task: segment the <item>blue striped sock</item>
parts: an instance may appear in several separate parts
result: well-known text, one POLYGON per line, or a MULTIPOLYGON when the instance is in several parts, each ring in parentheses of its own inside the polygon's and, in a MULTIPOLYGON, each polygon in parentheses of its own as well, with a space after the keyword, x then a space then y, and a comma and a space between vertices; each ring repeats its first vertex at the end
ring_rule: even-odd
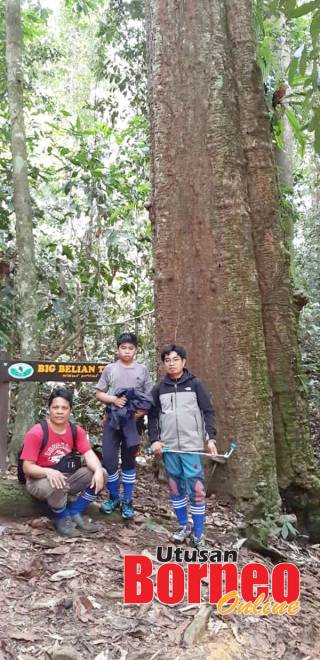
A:
POLYGON ((116 473, 108 474, 108 479, 107 486, 109 491, 112 498, 119 498, 119 488, 120 482, 119 475, 119 471, 114 472, 116 473))
POLYGON ((57 509, 50 506, 49 507, 53 515, 53 516, 56 520, 61 519, 65 517, 69 514, 69 512, 66 505, 63 506, 58 509, 57 509))
POLYGON ((70 515, 74 515, 78 513, 82 513, 89 505, 91 503, 97 499, 97 495, 95 493, 95 489, 88 487, 81 493, 75 502, 70 503, 69 508, 70 515))
POLYGON ((201 504, 197 505, 192 504, 190 507, 191 514, 192 514, 194 534, 196 537, 200 537, 204 533, 205 510, 205 504, 201 504))
POLYGON ((187 525, 188 521, 187 506, 187 501, 185 495, 184 497, 178 496, 172 496, 171 499, 172 503, 179 525, 183 526, 187 525))
POLYGON ((136 472, 135 468, 130 470, 123 470, 122 473, 123 493, 125 501, 126 500, 131 501, 132 497, 133 489, 136 479, 136 472))

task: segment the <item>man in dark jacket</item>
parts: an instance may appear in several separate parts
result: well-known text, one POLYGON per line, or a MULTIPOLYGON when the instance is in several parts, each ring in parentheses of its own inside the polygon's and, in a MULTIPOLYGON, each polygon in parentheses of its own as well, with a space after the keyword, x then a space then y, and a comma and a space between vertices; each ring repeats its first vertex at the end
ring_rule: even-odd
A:
POLYGON ((202 458, 198 453, 204 450, 205 434, 208 438, 208 452, 214 455, 218 454, 215 443, 215 424, 213 407, 208 392, 200 380, 194 376, 185 368, 186 360, 186 352, 183 347, 171 344, 161 351, 161 358, 164 364, 166 375, 152 390, 154 404, 149 413, 149 434, 154 454, 163 454, 173 507, 180 527, 173 535, 173 540, 181 544, 190 534, 188 527, 187 494, 190 500, 190 510, 193 521, 191 540, 193 545, 199 548, 204 546, 205 492, 202 458), (168 448, 169 452, 162 453, 162 447, 168 448))

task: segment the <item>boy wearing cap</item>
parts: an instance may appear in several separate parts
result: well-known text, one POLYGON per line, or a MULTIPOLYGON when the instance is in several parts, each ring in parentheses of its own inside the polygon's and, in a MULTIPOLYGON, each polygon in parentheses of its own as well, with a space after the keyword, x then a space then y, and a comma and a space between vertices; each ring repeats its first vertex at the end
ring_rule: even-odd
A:
MULTIPOLYGON (((121 509, 121 514, 124 519, 131 519, 134 515, 132 503, 132 495, 136 477, 135 458, 139 444, 139 438, 136 423, 126 424, 125 428, 121 422, 117 425, 114 421, 118 412, 120 421, 121 410, 128 406, 128 397, 123 394, 119 394, 117 390, 126 389, 133 391, 137 399, 140 395, 143 404, 151 393, 153 384, 146 366, 136 361, 137 345, 137 336, 132 333, 123 333, 117 338, 118 356, 117 361, 106 366, 96 386, 96 399, 107 406, 103 435, 103 464, 108 473, 108 483, 109 497, 101 506, 101 511, 109 515, 117 509, 121 509), (119 458, 119 451, 121 451, 121 467, 123 490, 123 498, 120 497, 120 472, 118 468, 119 458)), ((135 422, 145 414, 146 406, 141 410, 137 410, 133 414, 135 422)))

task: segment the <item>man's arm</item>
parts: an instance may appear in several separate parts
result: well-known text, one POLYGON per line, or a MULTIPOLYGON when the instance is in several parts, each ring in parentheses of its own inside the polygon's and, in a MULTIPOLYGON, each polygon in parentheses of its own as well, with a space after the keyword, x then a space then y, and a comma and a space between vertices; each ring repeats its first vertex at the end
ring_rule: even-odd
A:
POLYGON ((116 395, 111 395, 100 390, 96 390, 96 399, 101 402, 107 405, 108 405, 112 404, 117 406, 118 407, 123 407, 125 404, 127 400, 125 396, 119 397, 114 396, 116 395))
POLYGON ((23 471, 26 477, 29 477, 34 479, 47 478, 51 486, 58 489, 63 488, 66 482, 65 476, 60 472, 52 468, 39 466, 35 462, 31 461, 23 460, 23 471))
POLYGON ((196 391, 198 404, 200 409, 203 414, 205 426, 205 430, 209 437, 208 446, 209 451, 213 454, 217 454, 217 450, 215 446, 216 429, 215 422, 215 418, 214 409, 211 401, 210 396, 206 388, 203 384, 200 379, 197 379, 196 386, 196 391))
POLYGON ((93 472, 93 476, 90 488, 95 488, 95 494, 99 493, 103 488, 105 483, 104 471, 98 458, 92 449, 85 452, 83 456, 86 464, 89 469, 93 472))

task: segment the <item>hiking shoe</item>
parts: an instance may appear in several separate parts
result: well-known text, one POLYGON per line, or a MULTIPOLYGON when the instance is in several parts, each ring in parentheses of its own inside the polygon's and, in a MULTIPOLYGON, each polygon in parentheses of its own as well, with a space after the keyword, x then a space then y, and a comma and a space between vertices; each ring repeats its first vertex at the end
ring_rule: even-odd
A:
POLYGON ((178 528, 172 535, 172 541, 177 544, 182 543, 190 536, 190 530, 188 525, 183 525, 178 528))
POLYGON ((205 538, 204 534, 202 534, 198 537, 193 534, 192 533, 190 540, 193 547, 199 550, 206 548, 205 538))
POLYGON ((123 519, 131 519, 134 517, 135 513, 132 505, 132 501, 126 500, 122 500, 121 505, 121 514, 123 519))
POLYGON ((115 510, 120 508, 120 504, 121 502, 120 497, 113 498, 115 497, 110 496, 110 498, 106 500, 102 503, 99 510, 108 515, 114 512, 115 510))
POLYGON ((57 531, 61 536, 72 538, 80 536, 79 535, 79 534, 75 529, 69 516, 65 516, 65 517, 58 519, 54 520, 54 524, 57 531))
POLYGON ((80 529, 85 532, 90 533, 95 533, 99 531, 99 529, 98 525, 92 522, 88 519, 83 517, 80 512, 76 514, 71 516, 71 519, 74 524, 80 529))

